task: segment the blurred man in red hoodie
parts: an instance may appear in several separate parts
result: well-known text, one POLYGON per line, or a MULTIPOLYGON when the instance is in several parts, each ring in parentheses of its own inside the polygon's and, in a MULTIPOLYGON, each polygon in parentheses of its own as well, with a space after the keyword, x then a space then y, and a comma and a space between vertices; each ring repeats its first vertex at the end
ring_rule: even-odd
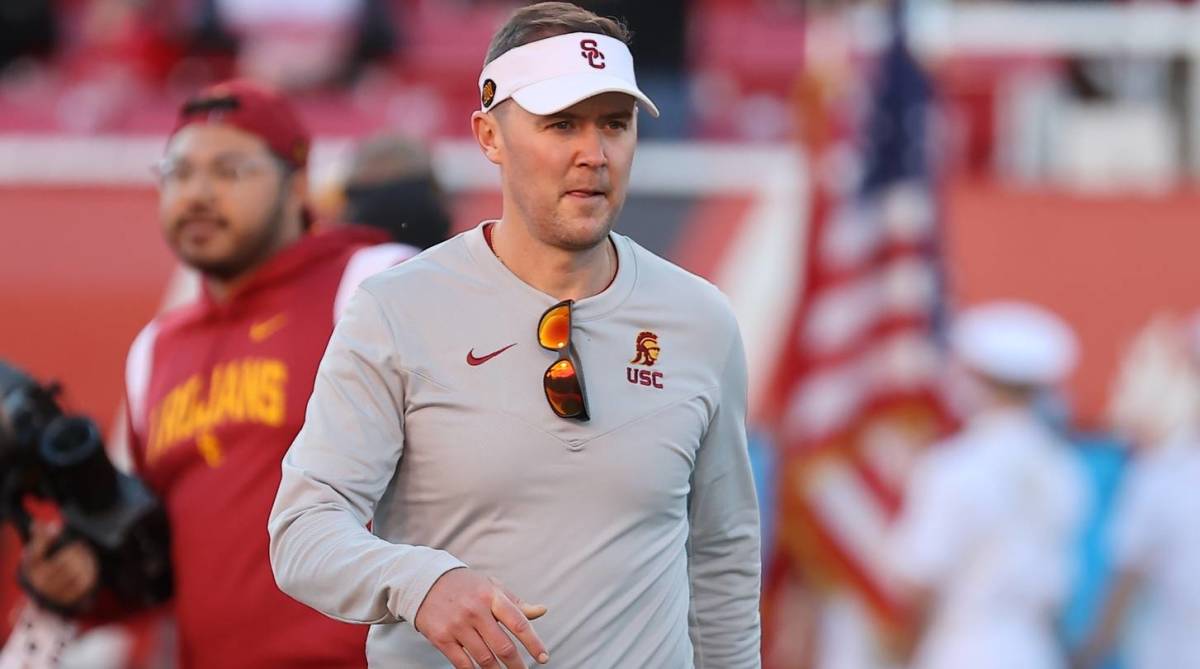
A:
MULTIPOLYGON (((176 256, 202 276, 200 297, 151 321, 132 343, 126 370, 129 443, 136 471, 162 499, 169 516, 180 665, 185 668, 364 667, 366 628, 333 621, 288 598, 276 588, 268 560, 267 516, 280 480, 280 461, 301 426, 317 368, 339 310, 363 278, 417 253, 413 247, 386 243, 383 231, 351 225, 315 235, 306 203, 309 135, 291 106, 276 93, 246 81, 233 81, 206 89, 183 106, 159 168, 163 235, 176 256)), ((111 619, 121 612, 108 610, 94 551, 79 541, 49 552, 57 530, 42 525, 25 551, 22 575, 36 598, 93 619, 111 619)))

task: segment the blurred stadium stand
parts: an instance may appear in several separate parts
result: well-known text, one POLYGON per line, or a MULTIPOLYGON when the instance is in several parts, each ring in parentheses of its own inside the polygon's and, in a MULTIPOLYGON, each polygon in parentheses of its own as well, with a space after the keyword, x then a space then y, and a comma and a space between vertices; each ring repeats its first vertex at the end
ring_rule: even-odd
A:
MULTIPOLYGON (((139 3, 123 0, 64 2, 56 25, 65 36, 48 55, 45 48, 34 58, 13 61, 0 77, 0 132, 94 132, 132 134, 163 132, 179 99, 202 83, 240 73, 258 74, 299 92, 306 117, 320 134, 359 134, 390 127, 421 136, 465 136, 467 114, 477 106, 475 84, 490 35, 515 4, 508 2, 454 2, 423 0, 327 0, 293 6, 345 6, 349 19, 332 10, 280 17, 269 12, 281 4, 272 0, 244 3, 203 0, 139 3), (299 77, 280 61, 298 58, 296 45, 285 43, 291 34, 309 50, 324 20, 356 34, 331 38, 346 43, 329 51, 345 61, 325 78, 299 77), (353 12, 367 11, 392 21, 367 58, 352 42, 363 33, 353 12), (245 25, 238 32, 200 18, 225 4, 264 5, 262 13, 243 12, 234 17, 245 25), (260 44, 266 36, 278 44, 268 49, 260 44)), ((689 95, 696 95, 695 137, 777 139, 788 136, 788 97, 803 49, 800 2, 757 3, 722 0, 657 3, 629 14, 648 26, 635 32, 635 50, 653 53, 651 77, 685 76, 695 82, 690 93, 685 82, 666 108, 666 125, 684 116, 689 95), (655 26, 677 26, 660 39, 677 44, 660 49, 655 26)), ((591 2, 598 11, 626 14, 645 3, 591 2)))

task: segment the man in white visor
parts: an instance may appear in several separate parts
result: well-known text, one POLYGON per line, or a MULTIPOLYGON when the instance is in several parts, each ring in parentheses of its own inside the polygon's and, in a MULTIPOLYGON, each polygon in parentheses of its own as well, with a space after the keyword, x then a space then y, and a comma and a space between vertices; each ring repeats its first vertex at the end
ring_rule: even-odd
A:
POLYGON ((519 9, 494 37, 479 81, 480 109, 472 115, 472 129, 484 156, 501 168, 501 218, 486 222, 365 283, 348 305, 322 362, 302 430, 284 461, 282 481, 269 524, 273 573, 283 591, 337 619, 373 624, 366 650, 371 667, 525 667, 534 662, 565 668, 757 669, 760 665, 758 514, 745 441, 746 371, 741 339, 731 308, 716 288, 610 231, 625 201, 640 113, 658 114, 637 84, 624 26, 567 3, 547 2, 519 9))

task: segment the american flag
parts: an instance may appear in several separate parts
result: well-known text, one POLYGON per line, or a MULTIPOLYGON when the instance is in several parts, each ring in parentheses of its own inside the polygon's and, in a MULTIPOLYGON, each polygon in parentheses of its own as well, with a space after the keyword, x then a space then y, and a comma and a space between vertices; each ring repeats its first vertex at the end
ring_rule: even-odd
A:
POLYGON ((932 104, 931 84, 908 49, 895 16, 893 38, 875 61, 875 77, 858 122, 849 122, 844 108, 822 119, 813 115, 813 107, 830 107, 819 95, 809 99, 807 148, 814 177, 803 282, 788 341, 780 360, 767 414, 774 422, 779 456, 774 553, 765 596, 767 667, 790 669, 806 664, 793 650, 774 655, 770 650, 796 642, 795 616, 812 614, 792 601, 798 591, 852 592, 876 624, 887 626, 902 623, 903 608, 886 579, 886 531, 901 502, 904 474, 913 454, 946 430, 948 421, 940 400, 940 326, 944 284, 940 260, 938 214, 929 146, 932 104))

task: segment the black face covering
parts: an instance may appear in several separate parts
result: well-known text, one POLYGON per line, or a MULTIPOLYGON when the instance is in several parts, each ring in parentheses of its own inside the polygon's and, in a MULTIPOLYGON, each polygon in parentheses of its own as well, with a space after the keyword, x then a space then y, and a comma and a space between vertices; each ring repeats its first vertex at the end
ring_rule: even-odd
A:
POLYGON ((350 185, 345 190, 346 199, 345 220, 351 223, 373 226, 387 231, 395 241, 424 249, 444 241, 450 234, 450 218, 438 197, 435 185, 429 177, 416 177, 365 185, 350 185))

